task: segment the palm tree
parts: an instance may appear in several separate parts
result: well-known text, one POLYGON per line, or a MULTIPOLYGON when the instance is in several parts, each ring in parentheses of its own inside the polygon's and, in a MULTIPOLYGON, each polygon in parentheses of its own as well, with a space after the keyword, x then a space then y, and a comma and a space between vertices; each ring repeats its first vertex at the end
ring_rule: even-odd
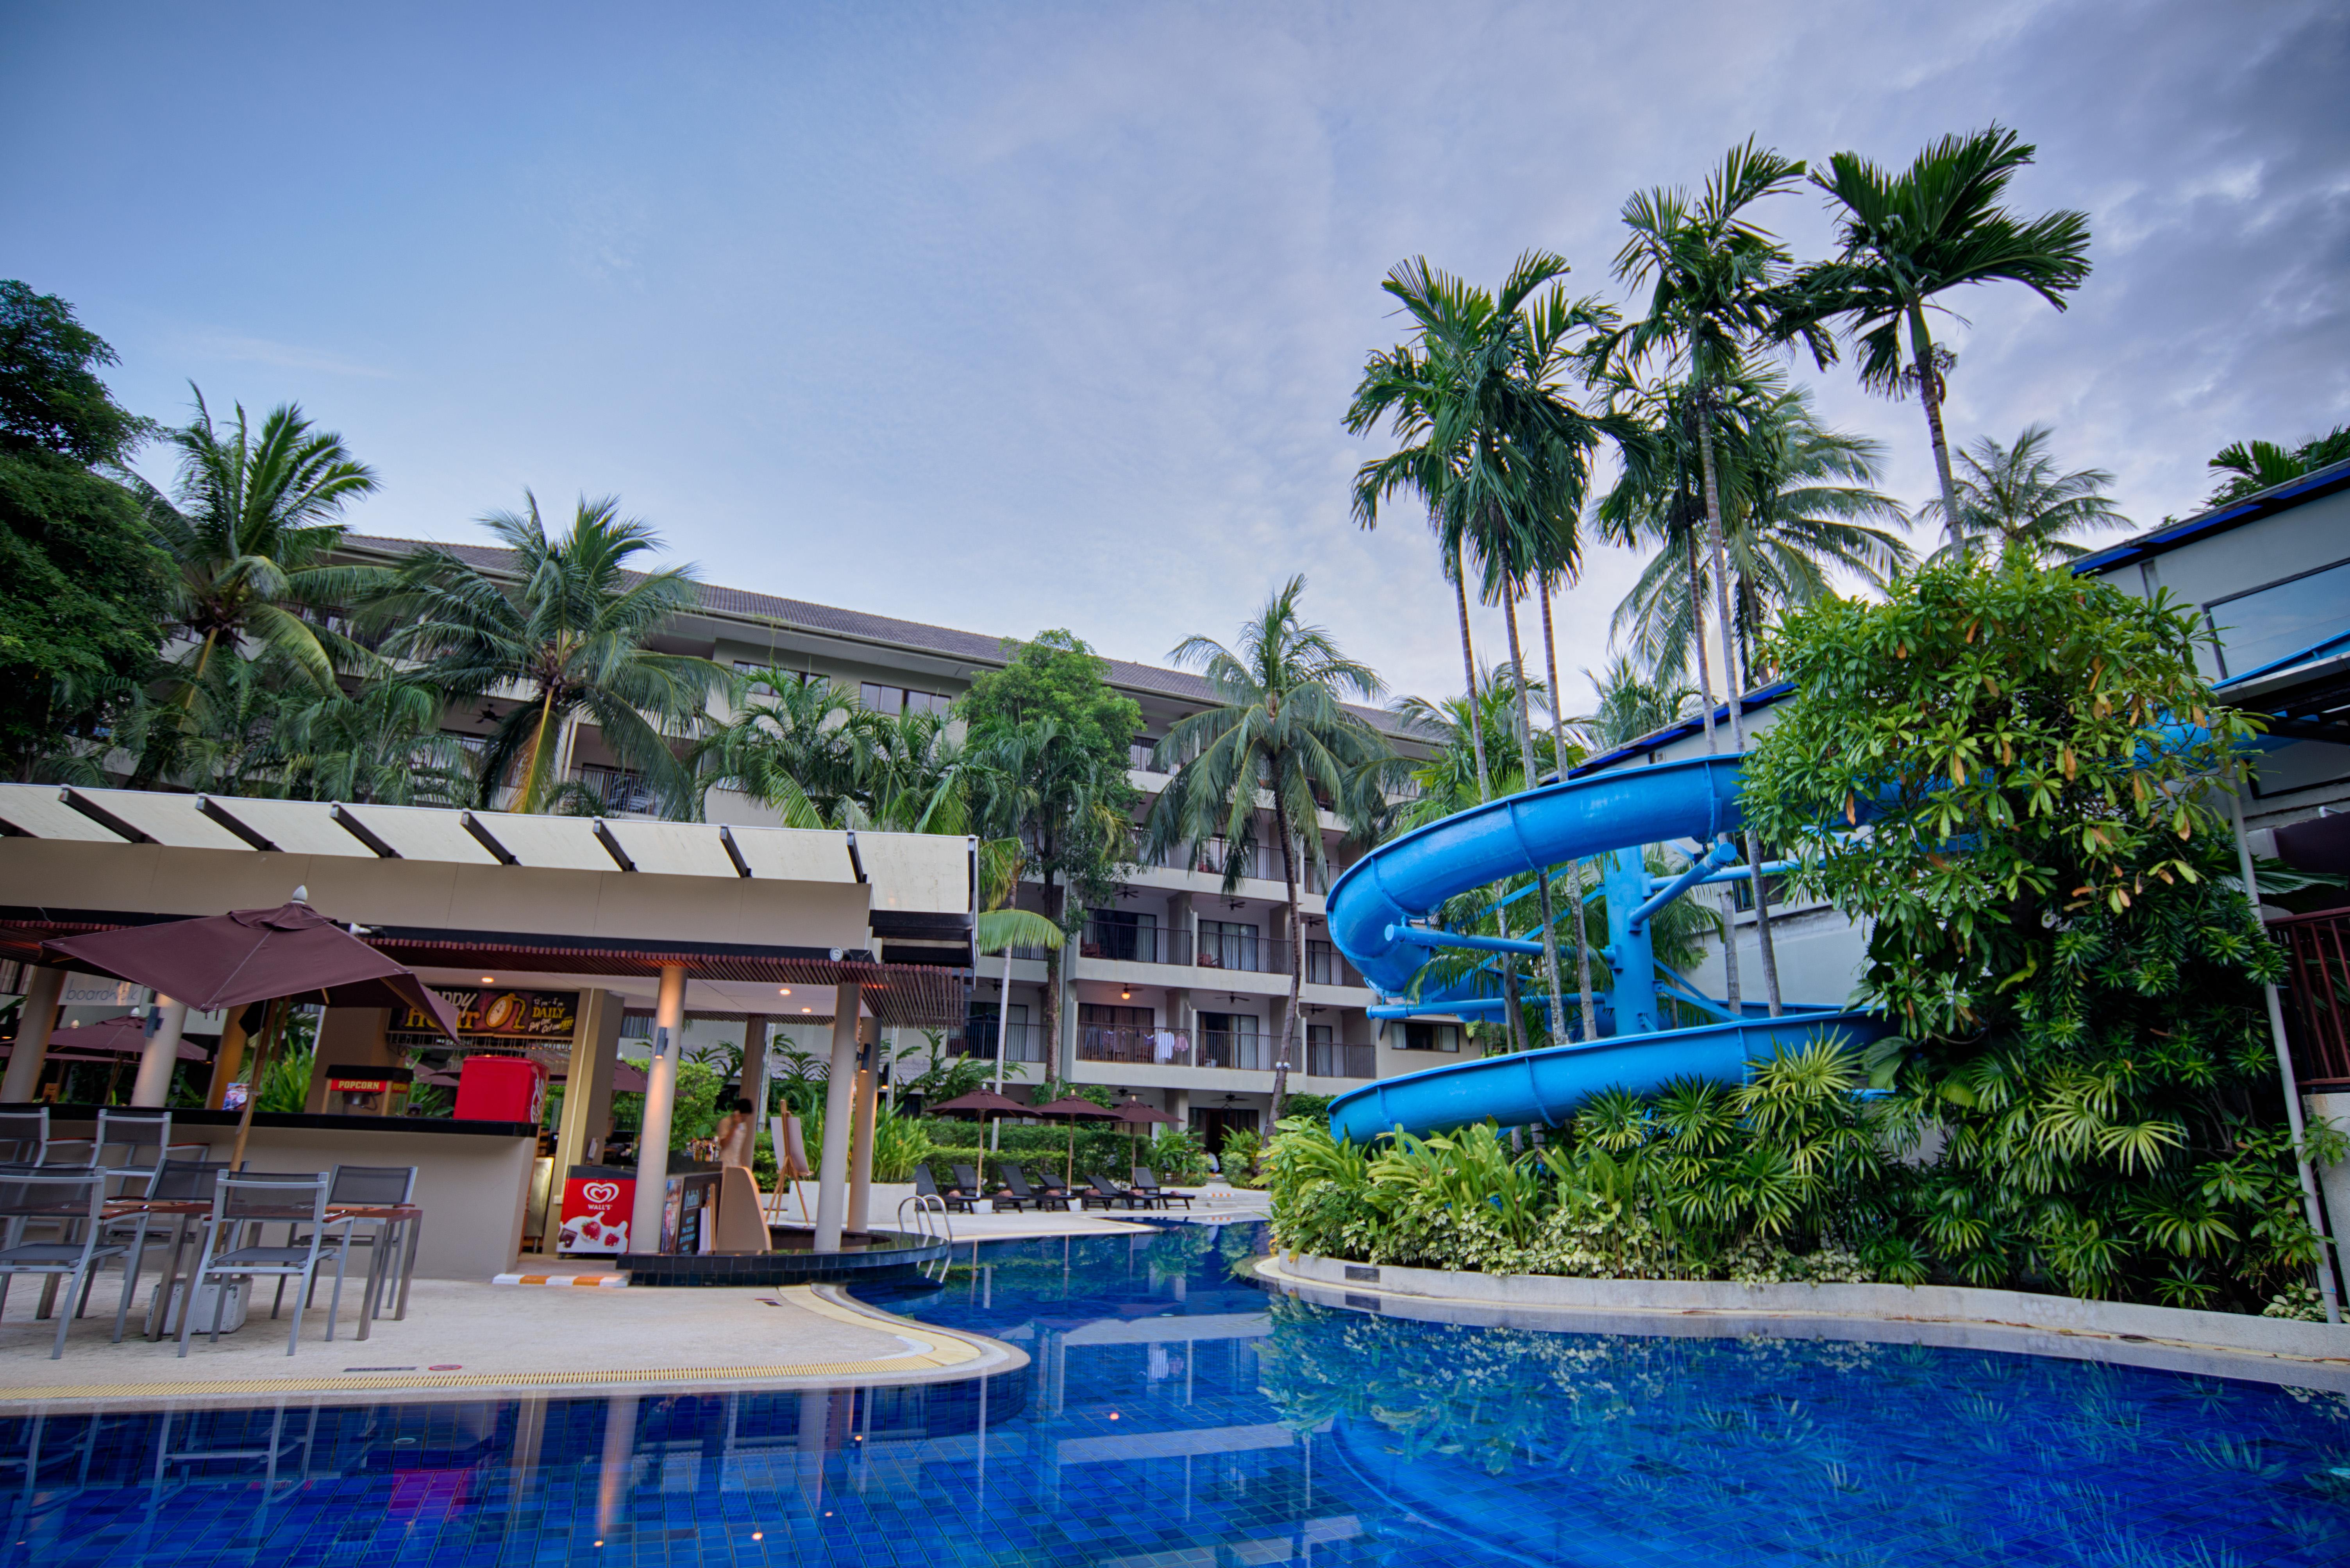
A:
POLYGON ((382 581, 377 569, 328 564, 345 534, 338 516, 348 503, 376 491, 377 476, 332 432, 316 431, 295 404, 276 407, 254 432, 241 403, 231 426, 217 426, 199 389, 196 419, 168 435, 181 454, 172 500, 131 474, 154 536, 178 566, 169 608, 172 625, 193 639, 196 646, 184 664, 184 701, 193 701, 217 651, 238 652, 248 640, 270 651, 322 692, 335 689, 336 670, 365 663, 365 650, 319 623, 323 613, 355 602, 382 581))
MULTIPOLYGON (((1952 540, 1937 556, 1963 556, 1978 543, 1998 540, 2002 554, 2037 564, 2074 560, 2089 553, 2086 546, 2070 542, 2072 536, 2129 524, 2104 490, 2115 478, 2107 470, 2093 469, 2060 473, 2049 449, 2054 434, 2046 426, 2028 426, 2009 447, 1986 435, 1960 454, 1956 493, 1960 514, 1950 529, 1952 540)), ((1929 502, 1926 510, 1940 514, 1940 504, 1929 502)))
POLYGON ((1624 745, 1679 722, 1699 694, 1672 674, 1644 669, 1627 654, 1616 653, 1602 672, 1585 671, 1600 699, 1593 713, 1579 721, 1596 747, 1605 750, 1624 745))
POLYGON ((713 727, 694 748, 702 791, 723 789, 735 791, 777 812, 785 826, 805 828, 848 826, 863 790, 857 735, 868 715, 850 692, 828 680, 771 667, 739 671, 731 679, 730 718, 713 727))
POLYGON ((675 748, 704 722, 706 703, 725 673, 708 659, 653 651, 650 639, 699 600, 691 566, 640 572, 629 563, 661 543, 648 524, 619 516, 616 499, 580 500, 568 532, 550 537, 531 494, 525 513, 496 512, 481 520, 514 556, 506 573, 495 577, 442 546, 427 546, 402 566, 378 610, 397 625, 383 645, 387 654, 421 660, 417 676, 456 699, 519 694, 525 699, 502 713, 482 755, 482 797, 511 780, 514 811, 542 812, 556 799, 577 722, 594 722, 611 753, 643 777, 672 816, 696 815, 700 791, 675 748))
MULTIPOLYGON (((1014 907, 1025 861, 1021 839, 1015 836, 982 841, 979 846, 979 874, 984 908, 975 919, 975 946, 979 954, 1003 954, 994 1056, 993 1090, 1000 1095, 1004 1084, 1014 950, 1017 947, 1039 947, 1056 954, 1066 940, 1060 927, 1041 913, 1014 907)), ((990 1148, 997 1147, 1001 1117, 991 1119, 990 1148)))
POLYGON ((2350 458, 2350 426, 2337 426, 2334 431, 2291 449, 2266 441, 2235 441, 2210 459, 2207 466, 2228 477, 2214 490, 2206 505, 2218 508, 2350 458))
POLYGON ((280 737, 288 755, 287 771, 296 791, 307 799, 395 805, 462 805, 473 798, 476 780, 461 739, 441 730, 446 701, 439 690, 413 679, 384 677, 366 682, 352 694, 314 695, 286 713, 280 737))
POLYGON ((1783 323, 1783 331, 1809 333, 1818 322, 1840 318, 1859 345, 1862 383, 1887 396, 1903 396, 1913 385, 1925 411, 1952 547, 1963 554, 1962 513, 1941 413, 1950 358, 1932 342, 1926 312, 1947 309, 1937 297, 1959 286, 2002 281, 2021 282, 2061 312, 2090 272, 2088 217, 2079 211, 2061 210, 2022 221, 1999 204, 2015 171, 2033 162, 2037 149, 1995 123, 1969 136, 1947 136, 1920 153, 1907 171, 1896 176, 1851 152, 1836 153, 1813 180, 1839 213, 1839 256, 1806 271, 1783 323))
MULTIPOLYGON (((1734 748, 1744 752, 1742 692, 1738 688, 1714 429, 1721 394, 1742 372, 1750 348, 1773 330, 1805 336, 1816 356, 1825 357, 1831 346, 1820 327, 1791 322, 1785 286, 1793 257, 1782 244, 1745 216, 1753 203, 1791 188, 1805 173, 1805 164, 1758 148, 1752 140, 1730 151, 1694 202, 1681 191, 1659 188, 1631 197, 1622 213, 1630 235, 1615 261, 1617 275, 1635 286, 1653 286, 1646 315, 1610 339, 1603 356, 1630 369, 1652 353, 1665 352, 1685 368, 1696 434, 1725 673, 1731 677, 1730 717, 1734 748)), ((1778 1017, 1782 1009, 1766 903, 1757 898, 1758 929, 1770 1014, 1778 1017)), ((1760 865, 1759 847, 1749 834, 1749 854, 1760 865)))
MULTIPOLYGON (((1869 520, 1898 525, 1905 520, 1898 503, 1874 488, 1882 449, 1871 440, 1829 430, 1817 421, 1808 390, 1787 388, 1774 378, 1756 378, 1722 421, 1716 451, 1725 512, 1724 554, 1729 568, 1739 662, 1731 670, 1733 690, 1752 687, 1751 649, 1777 612, 1814 602, 1832 592, 1831 572, 1841 571, 1876 587, 1913 562, 1902 537, 1869 520)), ((1685 670, 1692 645, 1703 651, 1700 630, 1708 581, 1695 537, 1700 522, 1678 484, 1660 493, 1643 484, 1656 476, 1627 470, 1603 504, 1608 533, 1626 541, 1649 540, 1662 547, 1614 612, 1610 631, 1631 636, 1633 651, 1651 668, 1685 670)))
MULTIPOLYGON (((1629 437, 1630 426, 1607 414, 1588 415, 1569 397, 1565 381, 1581 369, 1585 340, 1613 327, 1613 315, 1596 301, 1572 299, 1556 282, 1568 269, 1564 260, 1546 252, 1523 254, 1496 294, 1470 286, 1416 259, 1396 267, 1384 286, 1419 326, 1416 342, 1372 358, 1348 413, 1348 428, 1360 434, 1386 420, 1404 444, 1387 459, 1364 465, 1356 477, 1356 515, 1365 526, 1375 524, 1378 502, 1400 488, 1418 492, 1445 543, 1449 572, 1457 586, 1467 687, 1475 689, 1474 659, 1468 635, 1463 547, 1476 555, 1482 575, 1482 598, 1503 607, 1513 666, 1524 668, 1515 607, 1530 583, 1573 579, 1580 566, 1579 517, 1593 452, 1603 436, 1629 437)), ((1552 1032, 1565 1038, 1564 1010, 1547 877, 1541 896, 1552 1032)), ((1522 711, 1517 736, 1524 777, 1534 778, 1531 711, 1522 711)))
POLYGON ((1342 820, 1364 822, 1378 815, 1380 805, 1367 787, 1389 749, 1377 730, 1346 706, 1346 699, 1376 700, 1385 688, 1370 668, 1346 658, 1325 629, 1303 622, 1299 609, 1305 579, 1294 576, 1243 628, 1235 650, 1202 635, 1188 638, 1170 653, 1175 664, 1201 668, 1216 705, 1176 722, 1155 750, 1155 761, 1173 775, 1151 810, 1146 830, 1154 849, 1221 839, 1227 847, 1222 885, 1233 891, 1263 836, 1261 800, 1270 802, 1271 831, 1283 865, 1289 930, 1289 996, 1274 1071, 1271 1122, 1280 1121, 1300 1013, 1303 968, 1300 859, 1318 869, 1326 867, 1317 797, 1331 802, 1342 820))
MULTIPOLYGON (((1510 795, 1528 787, 1525 776, 1509 756, 1516 748, 1520 673, 1512 666, 1481 669, 1475 701, 1457 694, 1434 701, 1415 695, 1402 697, 1388 709, 1399 722, 1430 741, 1430 754, 1410 766, 1409 776, 1416 793, 1397 815, 1390 829, 1394 835, 1409 832, 1471 808, 1488 798, 1510 795), (1481 750, 1502 760, 1481 786, 1474 758, 1481 750)), ((1538 743, 1536 766, 1540 769, 1556 754, 1538 743)), ((1532 691, 1547 701, 1547 689, 1535 682, 1532 691)))

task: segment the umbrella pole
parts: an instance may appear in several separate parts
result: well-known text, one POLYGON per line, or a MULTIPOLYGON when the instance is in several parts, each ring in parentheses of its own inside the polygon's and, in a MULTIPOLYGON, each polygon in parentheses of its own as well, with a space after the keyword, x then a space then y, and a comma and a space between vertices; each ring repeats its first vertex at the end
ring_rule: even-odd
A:
POLYGON ((283 1030, 288 1005, 286 998, 276 1002, 265 1030, 261 1045, 255 1057, 248 1089, 242 1109, 229 1164, 231 1172, 242 1170, 250 1128, 265 1075, 283 1030))

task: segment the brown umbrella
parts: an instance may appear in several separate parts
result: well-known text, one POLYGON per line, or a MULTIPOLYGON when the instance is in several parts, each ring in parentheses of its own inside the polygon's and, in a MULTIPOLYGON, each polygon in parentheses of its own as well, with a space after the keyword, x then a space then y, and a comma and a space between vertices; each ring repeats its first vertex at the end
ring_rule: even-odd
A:
MULTIPOLYGON (((125 1015, 53 1033, 52 1039, 77 1052, 90 1051, 129 1054, 142 1054, 146 1045, 146 1019, 125 1015)), ((176 1060, 202 1062, 209 1058, 202 1047, 184 1038, 178 1044, 176 1060)))
POLYGON ((1073 1096, 1042 1106, 1026 1107, 1031 1115, 1064 1117, 1069 1121, 1068 1148, 1065 1170, 1065 1182, 1074 1184, 1074 1137, 1076 1120, 1084 1118, 1115 1119, 1115 1113, 1087 1099, 1073 1096))
POLYGON ((1154 1124, 1177 1125, 1177 1117, 1144 1103, 1130 1094, 1110 1112, 1118 1119, 1129 1126, 1129 1165, 1136 1163, 1135 1155, 1137 1130, 1140 1125, 1154 1124))
POLYGON ((398 1000, 416 1008, 456 1041, 458 1020, 447 1003, 413 974, 307 905, 306 889, 296 888, 294 899, 274 909, 233 911, 228 914, 47 940, 44 949, 88 969, 153 989, 198 1011, 214 1011, 272 999, 279 1002, 255 1060, 252 1080, 232 1152, 231 1166, 242 1165, 257 1093, 290 1002, 315 998, 333 1005, 371 1005, 398 1000))
POLYGON ((1031 1106, 986 1089, 978 1089, 928 1108, 930 1114, 961 1116, 967 1115, 982 1121, 999 1121, 1004 1116, 1024 1116, 1033 1114, 1031 1106))

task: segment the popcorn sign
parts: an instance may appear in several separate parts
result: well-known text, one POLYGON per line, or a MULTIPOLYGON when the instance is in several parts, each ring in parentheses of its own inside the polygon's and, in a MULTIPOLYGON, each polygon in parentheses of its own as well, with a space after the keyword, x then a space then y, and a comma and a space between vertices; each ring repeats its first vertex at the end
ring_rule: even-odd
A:
POLYGON ((619 1255, 629 1251, 628 1231, 635 1182, 631 1179, 570 1178, 566 1181, 559 1241, 559 1251, 567 1254, 619 1255))

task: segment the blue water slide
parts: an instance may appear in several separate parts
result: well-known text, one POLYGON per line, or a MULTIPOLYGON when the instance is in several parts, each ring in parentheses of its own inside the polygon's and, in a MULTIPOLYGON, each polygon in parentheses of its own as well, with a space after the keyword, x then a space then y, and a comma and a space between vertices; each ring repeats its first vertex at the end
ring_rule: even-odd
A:
MULTIPOLYGON (((1651 1091, 1679 1076, 1741 1082, 1748 1063, 1832 1030, 1858 1043, 1887 1032, 1873 1014, 1792 1005, 1782 1018, 1744 1018, 1688 1029, 1664 1030, 1644 910, 1651 893, 1641 846, 1689 838, 1711 844, 1740 830, 1740 757, 1719 756, 1606 772, 1509 796, 1455 815, 1378 847, 1345 873, 1329 891, 1326 914, 1333 942, 1372 985, 1392 997, 1407 993, 1442 934, 1413 929, 1446 900, 1468 890, 1575 860, 1600 858, 1608 896, 1609 943, 1600 953, 1612 975, 1609 1002, 1617 1033, 1595 1042, 1466 1061, 1386 1080, 1338 1097, 1330 1111, 1333 1135, 1362 1141, 1397 1127, 1420 1135, 1492 1117, 1504 1126, 1563 1121, 1589 1096, 1611 1087, 1651 1091)), ((1422 997, 1418 1004, 1428 1012, 1445 1012, 1442 1002, 1422 997)))

